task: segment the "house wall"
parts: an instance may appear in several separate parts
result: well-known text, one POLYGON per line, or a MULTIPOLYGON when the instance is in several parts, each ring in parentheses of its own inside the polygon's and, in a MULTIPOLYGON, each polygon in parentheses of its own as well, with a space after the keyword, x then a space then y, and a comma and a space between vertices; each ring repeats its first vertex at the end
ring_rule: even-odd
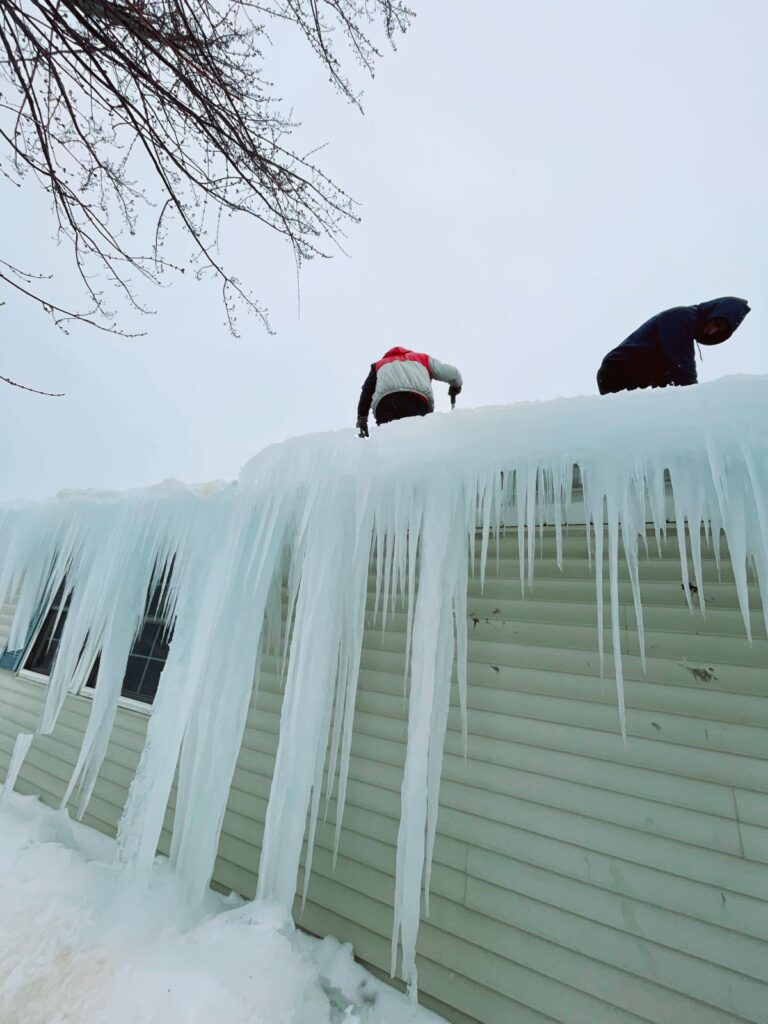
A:
MULTIPOLYGON (((594 582, 581 526, 565 540, 563 572, 556 568, 551 530, 540 545, 533 590, 521 600, 516 539, 511 533, 500 545, 498 564, 491 555, 484 593, 474 581, 469 592, 469 757, 464 761, 458 708, 452 708, 446 745, 429 920, 421 924, 418 967, 422 1001, 458 1024, 640 1024, 721 1024, 768 1021, 768 641, 759 615, 753 615, 754 643, 747 644, 727 559, 720 580, 713 556, 704 561, 708 615, 690 614, 682 591, 676 538, 671 534, 661 559, 654 553, 641 565, 648 672, 641 671, 631 594, 625 578, 620 590, 629 741, 625 750, 619 737, 614 681, 599 679, 594 582)), ((407 733, 403 697, 404 615, 366 632, 348 797, 336 871, 332 869, 334 803, 319 830, 308 903, 295 917, 307 930, 353 942, 357 955, 380 971, 388 971, 400 785, 407 733)), ((282 702, 275 660, 266 655, 232 787, 214 877, 218 886, 253 894, 282 702)), ((64 792, 91 704, 84 696, 69 696, 53 736, 35 739, 16 786, 54 806, 64 792)), ((121 708, 85 822, 113 834, 145 736, 146 716, 121 708)), ((16 731, 32 729, 45 691, 40 684, 0 671, 0 776, 4 775, 16 731)), ((607 636, 606 676, 611 676, 610 640, 607 636)))

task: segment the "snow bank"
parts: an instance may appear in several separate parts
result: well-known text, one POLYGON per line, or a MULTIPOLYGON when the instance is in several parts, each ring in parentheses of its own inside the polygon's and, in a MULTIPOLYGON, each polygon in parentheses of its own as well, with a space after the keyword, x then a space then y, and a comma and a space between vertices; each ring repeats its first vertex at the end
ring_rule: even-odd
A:
POLYGON ((39 1024, 70 1021, 85 1024, 258 1024, 439 1024, 443 1019, 421 1009, 415 1017, 409 1000, 377 981, 353 960, 351 948, 331 938, 320 941, 296 932, 278 909, 209 894, 203 907, 188 908, 175 876, 162 861, 155 864, 148 879, 151 895, 133 892, 113 865, 113 841, 43 807, 34 799, 13 795, 0 814, 0 1021, 39 1024))
MULTIPOLYGON (((422 889, 427 894, 453 665, 461 704, 466 707, 466 596, 469 571, 484 577, 491 538, 504 523, 517 528, 522 592, 533 583, 537 529, 554 525, 559 553, 568 521, 591 523, 590 554, 595 568, 601 666, 603 662, 603 579, 607 572, 620 734, 626 736, 619 630, 618 573, 622 555, 628 568, 642 650, 643 632, 639 557, 650 521, 659 538, 670 514, 679 536, 682 580, 689 583, 686 530, 698 605, 705 611, 706 592, 701 573, 701 546, 725 534, 749 641, 748 571, 754 572, 768 621, 768 377, 739 377, 690 388, 571 399, 474 410, 391 424, 363 443, 349 430, 300 438, 267 449, 246 465, 237 484, 192 490, 178 484, 124 495, 73 493, 41 506, 11 506, 0 512, 0 595, 21 588, 9 648, 22 645, 30 622, 63 583, 73 596, 39 728, 51 731, 68 689, 79 689, 100 650, 100 675, 86 735, 69 790, 82 813, 91 795, 113 721, 128 653, 140 624, 148 587, 163 584, 165 611, 175 630, 141 760, 118 832, 118 862, 138 881, 150 871, 177 762, 180 774, 170 863, 191 899, 204 900, 261 649, 270 642, 285 654, 285 693, 279 743, 259 868, 258 897, 288 910, 292 904, 307 817, 310 854, 322 793, 337 787, 340 829, 345 796, 369 571, 373 559, 378 619, 404 599, 408 616, 405 673, 409 694, 408 740, 397 848, 392 973, 402 952, 401 973, 416 990, 415 952, 422 889), (474 560, 476 527, 481 531, 480 558, 474 560), (574 492, 574 467, 584 488, 574 492)), ((19 768, 28 740, 21 737, 13 765, 19 768)))

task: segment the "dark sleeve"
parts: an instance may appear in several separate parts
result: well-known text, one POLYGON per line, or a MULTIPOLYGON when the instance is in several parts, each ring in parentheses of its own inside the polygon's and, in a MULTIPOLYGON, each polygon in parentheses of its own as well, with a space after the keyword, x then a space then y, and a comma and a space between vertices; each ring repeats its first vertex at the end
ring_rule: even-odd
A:
POLYGON ((358 405, 358 417, 362 417, 367 418, 369 414, 377 379, 375 364, 371 364, 371 369, 362 387, 360 398, 358 405))
POLYGON ((691 385, 697 383, 697 376, 694 345, 695 322, 682 311, 675 310, 675 315, 660 316, 657 322, 658 350, 659 357, 657 373, 659 378, 657 386, 675 385, 680 386, 691 385))

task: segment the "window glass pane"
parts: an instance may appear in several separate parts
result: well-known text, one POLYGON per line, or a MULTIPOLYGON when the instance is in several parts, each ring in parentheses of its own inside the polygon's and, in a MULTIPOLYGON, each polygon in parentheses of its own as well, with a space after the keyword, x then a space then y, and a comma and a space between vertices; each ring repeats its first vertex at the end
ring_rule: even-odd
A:
POLYGON ((167 659, 171 636, 164 624, 161 624, 154 643, 151 655, 152 658, 160 660, 164 663, 167 659))
POLYGON ((150 658, 147 665, 139 692, 135 695, 138 699, 150 702, 154 700, 161 672, 164 666, 164 662, 150 658))
POLYGON ((147 658, 151 656, 153 646, 160 628, 160 623, 145 620, 134 643, 131 654, 147 658))
POLYGON ((128 659, 127 666, 122 689, 123 694, 132 695, 139 691, 147 662, 144 658, 137 657, 132 654, 128 659))
POLYGON ((147 605, 142 626, 132 648, 122 690, 123 695, 149 703, 153 702, 161 672, 167 658, 170 639, 170 635, 163 620, 159 616, 163 593, 163 584, 157 584, 147 598, 147 605))
POLYGON ((51 634, 55 612, 49 612, 35 642, 32 647, 24 665, 27 670, 36 672, 49 677, 58 647, 58 638, 54 641, 51 634))
POLYGON ((60 616, 59 614, 64 588, 62 583, 40 628, 23 664, 23 668, 49 677, 57 653, 64 622, 71 600, 69 593, 60 616))
MULTIPOLYGON (((158 585, 147 599, 147 610, 138 635, 132 647, 127 663, 122 689, 123 695, 149 703, 153 702, 161 672, 167 658, 171 634, 157 614, 161 601, 162 589, 158 585), (149 614, 150 610, 155 611, 154 615, 149 614)), ((57 651, 70 602, 69 594, 59 616, 63 592, 63 584, 50 609, 24 662, 24 668, 43 675, 50 675, 57 651)), ((92 689, 96 687, 98 680, 99 657, 97 656, 85 686, 92 689)))

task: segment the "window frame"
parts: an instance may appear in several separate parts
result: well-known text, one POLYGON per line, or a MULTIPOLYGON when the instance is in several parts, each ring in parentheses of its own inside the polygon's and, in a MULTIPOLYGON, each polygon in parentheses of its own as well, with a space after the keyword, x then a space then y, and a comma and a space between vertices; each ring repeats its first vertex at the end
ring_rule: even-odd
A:
MULTIPOLYGON (((48 617, 50 610, 40 617, 24 648, 24 652, 15 673, 20 678, 45 686, 49 685, 50 676, 26 668, 26 662, 48 617)), ((144 715, 151 715, 155 697, 150 703, 130 696, 125 696, 121 693, 118 699, 118 706, 144 715)), ((78 696, 90 700, 96 699, 96 688, 87 686, 87 678, 77 690, 68 691, 74 696, 78 696)), ((140 626, 140 630, 147 616, 143 615, 140 626)))
POLYGON ((51 611, 51 607, 49 607, 45 614, 39 614, 39 608, 37 614, 37 621, 34 628, 31 633, 27 638, 19 664, 15 674, 20 677, 46 685, 47 685, 51 676, 25 668, 26 663, 33 649, 51 611))

